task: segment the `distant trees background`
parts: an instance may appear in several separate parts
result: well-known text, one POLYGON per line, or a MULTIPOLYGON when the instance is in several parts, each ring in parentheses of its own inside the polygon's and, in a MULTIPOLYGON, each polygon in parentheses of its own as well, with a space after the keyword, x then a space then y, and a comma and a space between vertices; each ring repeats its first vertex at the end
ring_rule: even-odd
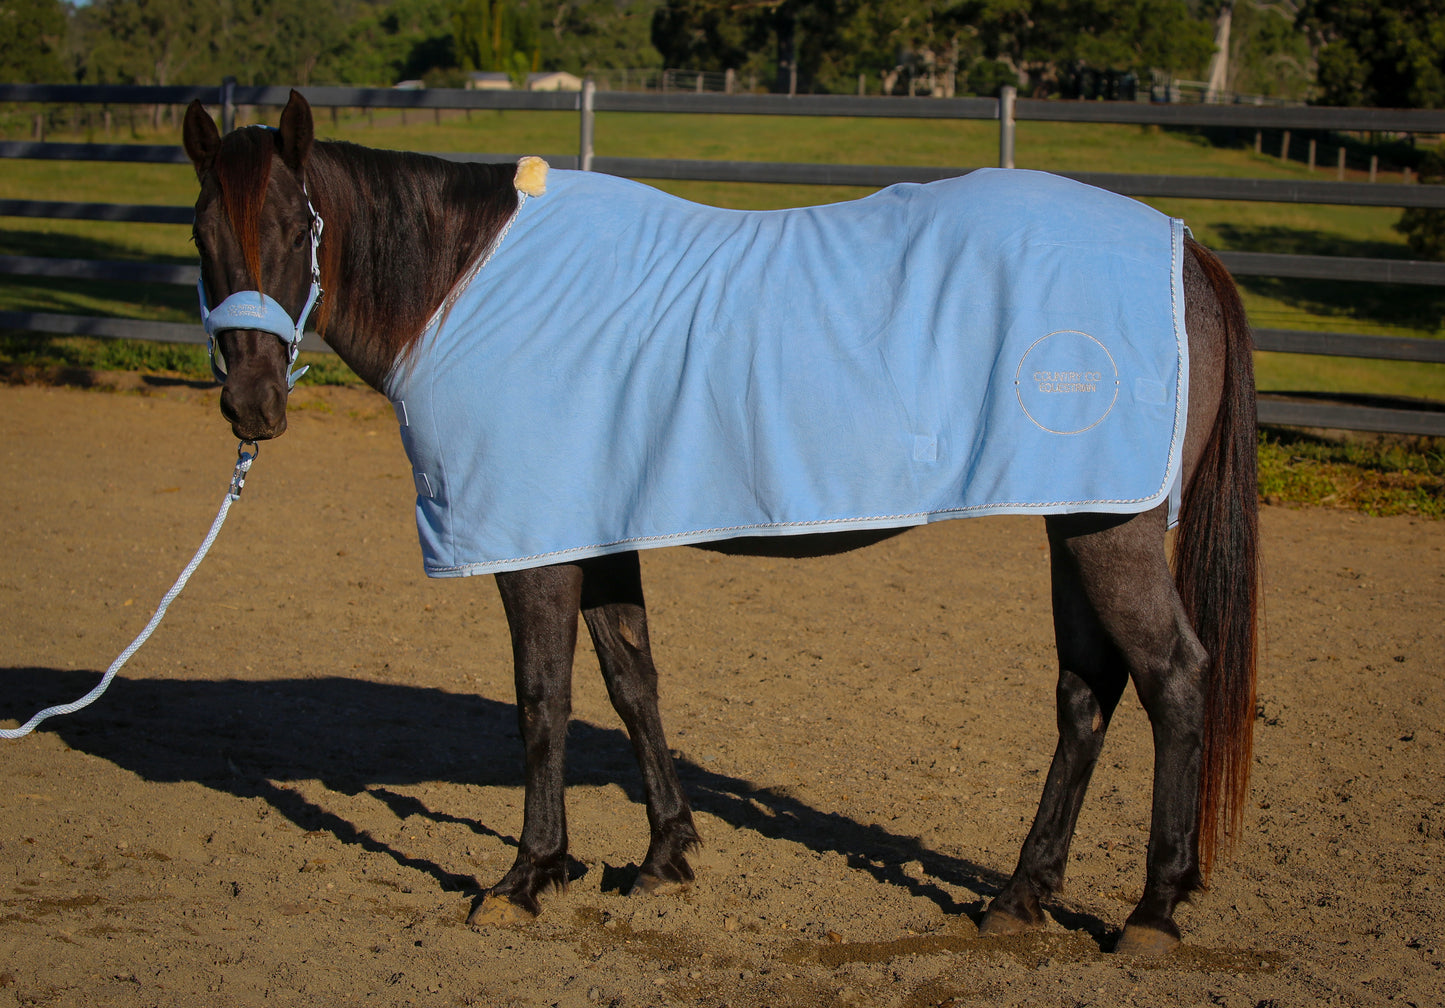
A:
POLYGON ((1396 107, 1445 107, 1445 0, 1312 0, 1303 4, 1300 21, 1310 30, 1318 49, 1318 79, 1321 97, 1326 104, 1396 107))
POLYGON ((68 68, 64 57, 67 26, 67 10, 56 0, 0 0, 0 79, 18 82, 52 82, 65 80, 68 68))
POLYGON ((853 93, 862 85, 869 93, 992 94, 1003 83, 1017 84, 1025 94, 1074 94, 1083 77, 1135 77, 1146 88, 1152 76, 1202 79, 1212 53, 1220 9, 1232 7, 1231 90, 1335 104, 1445 107, 1445 0, 963 0, 88 0, 0 0, 0 78, 7 81, 164 84, 212 83, 230 75, 245 83, 389 85, 412 78, 436 85, 459 84, 468 70, 522 73, 562 68, 581 75, 601 70, 663 68, 737 71, 739 78, 770 90, 853 93))
POLYGON ((971 93, 992 93, 1000 83, 1022 83, 1031 93, 1048 94, 1082 67, 1133 73, 1145 79, 1154 68, 1197 77, 1213 51, 1211 22, 1191 11, 1186 0, 766 0, 750 3, 737 0, 662 0, 653 22, 652 41, 667 65, 715 69, 734 68, 771 84, 774 90, 845 92, 857 90, 860 75, 869 92, 971 93))

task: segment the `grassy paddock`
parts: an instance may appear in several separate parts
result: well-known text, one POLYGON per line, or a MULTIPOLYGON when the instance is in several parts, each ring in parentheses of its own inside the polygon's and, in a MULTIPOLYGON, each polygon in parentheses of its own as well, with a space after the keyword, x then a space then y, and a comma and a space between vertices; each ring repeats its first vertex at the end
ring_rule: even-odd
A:
POLYGON ((1408 514, 1437 519, 1445 518, 1445 439, 1357 435, 1326 437, 1317 433, 1288 430, 1263 430, 1260 435, 1259 458, 1260 495, 1266 503, 1347 508, 1378 516, 1408 514))
MULTIPOLYGON (((605 113, 598 116, 596 142, 599 155, 971 167, 997 162, 997 126, 994 122, 605 113)), ((1238 146, 1220 146, 1198 133, 1140 126, 1024 122, 1018 128, 1017 158, 1020 168, 1273 178, 1310 178, 1308 167, 1238 146)), ((1396 209, 1164 199, 1148 201, 1164 212, 1183 218, 1201 240, 1215 249, 1408 259, 1409 251, 1392 226, 1400 214, 1396 209)), ((1440 453, 1427 445, 1406 461, 1389 460, 1370 439, 1331 442, 1265 440, 1260 451, 1269 496, 1437 514, 1441 472, 1440 453), (1360 453, 1379 460, 1385 503, 1362 504, 1345 484, 1372 487, 1381 480, 1361 475, 1360 453)), ((469 113, 321 111, 317 134, 388 148, 441 152, 570 153, 577 148, 577 117, 571 112, 476 111, 469 113)), ((1240 284, 1253 321, 1260 326, 1445 338, 1445 290, 1418 287, 1243 278, 1240 284)), ((195 181, 188 167, 0 160, 0 197, 184 205, 194 197, 195 181)), ((0 254, 175 262, 195 260, 186 227, 0 218, 0 254)), ((1256 364, 1261 390, 1342 392, 1445 400, 1445 366, 1296 355, 1258 354, 1256 364)), ((0 277, 0 308, 188 321, 196 317, 192 291, 174 287, 70 282, 0 277)), ((0 366, 30 369, 46 365, 164 370, 203 380, 210 371, 197 348, 10 333, 0 344, 0 366)), ((770 209, 859 198, 868 190, 850 187, 668 182, 659 187, 692 200, 743 209, 770 209)), ((348 381, 346 370, 323 356, 307 380, 348 381)), ((134 138, 152 144, 176 139, 165 134, 134 138)), ((1313 178, 1333 178, 1333 168, 1316 171, 1313 178)))

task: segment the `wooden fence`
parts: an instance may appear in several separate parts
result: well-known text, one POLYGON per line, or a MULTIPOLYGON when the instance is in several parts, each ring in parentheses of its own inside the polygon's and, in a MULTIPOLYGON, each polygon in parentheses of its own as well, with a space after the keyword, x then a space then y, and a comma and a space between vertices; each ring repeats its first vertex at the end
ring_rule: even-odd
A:
MULTIPOLYGON (((1018 121, 1063 121, 1290 131, 1445 133, 1445 111, 1021 100, 1008 88, 1000 98, 912 98, 601 92, 588 83, 580 93, 314 87, 304 89, 312 106, 337 108, 566 110, 578 114, 578 151, 544 155, 557 167, 599 171, 633 178, 872 186, 959 176, 981 166, 920 167, 604 157, 594 155, 595 117, 598 111, 996 120, 999 124, 999 165, 1012 166, 1018 121)), ((1071 178, 1130 196, 1445 209, 1445 185, 1249 179, 1063 171, 1071 178)), ((289 87, 239 87, 228 82, 220 87, 94 87, 74 85, 0 85, 0 102, 179 105, 198 99, 219 107, 228 127, 238 106, 281 106, 289 98, 289 87)), ((1445 287, 1445 263, 1224 251, 1220 256, 1234 274, 1445 287)), ((1445 436, 1445 404, 1423 404, 1421 409, 1328 403, 1302 397, 1260 400, 1260 423, 1445 436)), ((1445 341, 1264 328, 1255 330, 1259 350, 1438 363, 1445 363, 1445 341)), ((34 312, 0 311, 0 327, 33 331, 183 342, 203 342, 199 325, 34 312)), ((0 255, 0 274, 196 285, 198 267, 0 255)), ((0 216, 189 224, 192 207, 0 200, 0 216)), ((179 145, 45 143, 0 141, 0 157, 185 164, 179 145)), ((513 161, 515 153, 440 154, 456 161, 513 161)), ((309 334, 302 347, 324 351, 325 345, 309 334)))

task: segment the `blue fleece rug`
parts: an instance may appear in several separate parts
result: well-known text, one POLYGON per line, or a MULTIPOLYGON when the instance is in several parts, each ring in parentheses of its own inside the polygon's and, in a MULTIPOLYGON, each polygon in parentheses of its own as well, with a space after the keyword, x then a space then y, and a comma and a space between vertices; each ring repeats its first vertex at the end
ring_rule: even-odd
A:
POLYGON ((636 183, 600 174, 552 171, 545 195, 525 199, 502 239, 433 319, 413 355, 397 364, 388 382, 417 484, 417 520, 427 574, 446 577, 518 569, 625 550, 731 538, 908 526, 936 520, 997 513, 1141 512, 1164 502, 1177 483, 1184 427, 1187 365, 1182 293, 1182 225, 1134 201, 1040 172, 981 170, 951 181, 895 186, 854 202, 816 208, 746 213, 699 206, 636 183))

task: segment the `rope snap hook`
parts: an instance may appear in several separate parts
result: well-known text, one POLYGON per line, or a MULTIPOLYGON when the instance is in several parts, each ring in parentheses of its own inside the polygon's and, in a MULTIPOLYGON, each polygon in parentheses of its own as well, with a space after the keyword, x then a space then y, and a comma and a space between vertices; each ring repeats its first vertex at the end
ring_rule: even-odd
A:
POLYGON ((252 440, 241 440, 238 445, 236 466, 232 476, 228 493, 229 499, 233 501, 238 499, 244 487, 246 474, 252 464, 259 454, 259 446, 257 442, 252 440), (251 450, 247 452, 247 445, 251 450))

